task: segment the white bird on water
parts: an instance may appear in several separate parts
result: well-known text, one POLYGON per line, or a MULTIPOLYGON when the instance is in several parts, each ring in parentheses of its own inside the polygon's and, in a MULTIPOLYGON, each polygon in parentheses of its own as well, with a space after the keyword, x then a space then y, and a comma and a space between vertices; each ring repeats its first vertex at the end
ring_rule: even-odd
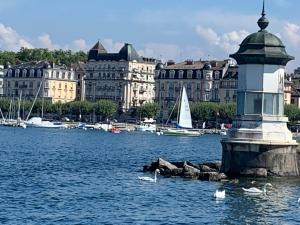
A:
POLYGON ((160 170, 158 169, 155 170, 154 178, 144 176, 140 177, 137 178, 143 181, 154 182, 154 184, 157 180, 157 174, 160 174, 160 170))
POLYGON ((298 203, 300 203, 300 198, 298 198, 298 203))
POLYGON ((215 194, 214 192, 214 197, 217 199, 225 199, 225 190, 222 191, 216 190, 215 194))
POLYGON ((245 192, 252 193, 266 193, 267 191, 267 187, 272 187, 272 184, 268 183, 266 183, 263 187, 263 189, 262 190, 254 187, 248 188, 246 188, 242 187, 242 188, 245 192))

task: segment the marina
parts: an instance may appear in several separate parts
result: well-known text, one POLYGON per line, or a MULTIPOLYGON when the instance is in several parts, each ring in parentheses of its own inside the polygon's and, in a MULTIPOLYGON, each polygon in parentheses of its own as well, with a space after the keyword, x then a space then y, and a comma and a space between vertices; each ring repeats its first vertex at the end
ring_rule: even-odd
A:
POLYGON ((247 188, 255 186, 261 188, 265 183, 266 179, 255 179, 243 178, 236 182, 210 182, 180 178, 166 178, 158 174, 156 183, 143 182, 137 178, 143 176, 153 176, 153 173, 142 173, 142 166, 156 160, 158 156, 173 161, 183 161, 188 160, 195 163, 199 162, 220 160, 221 154, 220 135, 203 135, 197 138, 164 136, 158 136, 152 133, 134 132, 122 132, 118 135, 107 132, 97 132, 92 130, 31 128, 23 129, 8 127, 0 127, 0 135, 1 141, 6 147, 1 150, 0 205, 0 224, 22 224, 26 223, 51 224, 130 224, 134 223, 147 224, 179 223, 184 224, 203 224, 207 223, 222 224, 238 224, 242 221, 258 224, 299 224, 299 205, 297 201, 300 192, 299 179, 291 178, 267 179, 274 187, 264 195, 253 196, 243 192, 242 187, 247 188), (217 189, 224 189, 227 197, 221 201, 217 201, 212 197, 217 189), (255 180, 255 184, 250 183, 255 180))

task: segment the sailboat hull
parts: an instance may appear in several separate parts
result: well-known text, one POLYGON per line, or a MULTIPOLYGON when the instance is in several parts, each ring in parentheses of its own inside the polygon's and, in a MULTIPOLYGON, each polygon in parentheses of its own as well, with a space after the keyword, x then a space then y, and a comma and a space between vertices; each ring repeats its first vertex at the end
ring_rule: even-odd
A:
POLYGON ((174 129, 170 128, 170 129, 163 130, 161 131, 163 135, 172 136, 182 136, 197 137, 202 135, 203 134, 199 131, 186 129, 174 129))

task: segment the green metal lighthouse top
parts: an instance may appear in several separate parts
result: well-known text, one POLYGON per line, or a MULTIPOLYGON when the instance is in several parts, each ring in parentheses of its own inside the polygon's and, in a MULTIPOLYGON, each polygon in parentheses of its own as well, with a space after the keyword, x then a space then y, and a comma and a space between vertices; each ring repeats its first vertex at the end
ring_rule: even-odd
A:
POLYGON ((236 53, 229 55, 236 60, 238 64, 266 64, 281 65, 285 66, 289 61, 294 59, 294 57, 287 54, 285 47, 280 39, 275 35, 270 33, 265 30, 269 24, 268 20, 265 16, 265 5, 263 1, 263 7, 261 17, 257 23, 260 28, 258 32, 251 34, 244 39, 241 44, 239 49, 236 53))

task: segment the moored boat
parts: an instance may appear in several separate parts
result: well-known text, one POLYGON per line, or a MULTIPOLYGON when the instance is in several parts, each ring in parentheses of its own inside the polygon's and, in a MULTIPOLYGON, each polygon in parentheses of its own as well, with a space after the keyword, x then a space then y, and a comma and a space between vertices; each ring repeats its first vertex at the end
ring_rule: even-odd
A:
POLYGON ((187 136, 194 137, 202 135, 201 131, 195 130, 193 129, 192 125, 192 121, 191 117, 190 108, 187 95, 186 90, 184 86, 182 86, 181 98, 179 103, 181 107, 178 107, 178 116, 177 121, 176 128, 169 128, 163 129, 161 130, 161 134, 165 135, 178 136, 187 136))

